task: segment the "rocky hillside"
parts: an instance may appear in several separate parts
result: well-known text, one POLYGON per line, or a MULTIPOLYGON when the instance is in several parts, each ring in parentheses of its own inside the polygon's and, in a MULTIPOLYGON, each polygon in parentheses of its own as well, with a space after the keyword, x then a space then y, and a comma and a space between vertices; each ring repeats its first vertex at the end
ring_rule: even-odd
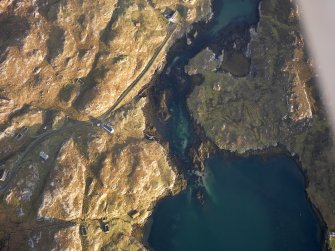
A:
POLYGON ((195 87, 188 99, 188 106, 194 118, 204 130, 209 138, 221 149, 242 153, 256 151, 283 144, 293 155, 297 155, 307 176, 308 183, 307 192, 314 205, 319 209, 330 230, 335 230, 335 199, 333 195, 335 188, 334 170, 335 162, 330 153, 332 145, 325 113, 322 107, 322 103, 316 87, 316 80, 313 73, 312 64, 305 52, 304 40, 301 34, 296 10, 289 1, 263 0, 260 9, 261 16, 257 27, 250 29, 250 43, 245 47, 241 46, 241 37, 231 41, 231 49, 218 52, 217 45, 206 49, 193 58, 185 70, 190 75, 202 75, 203 83, 195 87), (246 76, 240 76, 245 70, 245 66, 248 70, 246 76), (225 63, 225 58, 232 60, 225 63))
POLYGON ((135 232, 142 228, 156 201, 173 190, 176 180, 176 175, 168 161, 166 151, 158 142, 145 139, 144 131, 146 123, 143 110, 146 100, 142 99, 136 103, 129 105, 116 114, 114 120, 116 133, 112 136, 101 129, 97 131, 87 128, 72 134, 70 138, 64 137, 57 140, 51 139, 43 143, 40 147, 44 149, 48 149, 48 153, 54 157, 44 161, 38 159, 38 151, 34 151, 24 164, 13 180, 9 189, 4 195, 0 210, 3 239, 9 238, 7 245, 12 251, 24 246, 23 250, 50 250, 50 243, 58 250, 99 250, 103 247, 118 247, 126 249, 138 250, 143 249, 140 238, 136 239, 135 232), (79 236, 79 225, 84 225, 87 229, 87 236, 79 236), (102 230, 103 224, 109 224, 110 232, 106 233, 102 230))
MULTIPOLYGON (((163 14, 167 7, 171 11, 178 10, 187 25, 209 15, 210 11, 210 2, 203 0, 173 0, 169 1, 121 0, 88 1, 68 0, 59 0, 17 1, 5 0, 0 2, 0 26, 4 27, 0 32, 0 96, 11 100, 18 105, 30 104, 41 108, 62 110, 74 118, 81 119, 86 119, 88 115, 98 116, 108 109, 120 95, 141 72, 169 32, 170 25, 167 19, 163 14)), ((165 52, 162 52, 139 85, 143 87, 157 68, 163 64, 165 52)))
POLYGON ((0 182, 0 249, 22 250, 144 250, 144 226, 157 200, 178 190, 179 178, 168 158, 166 147, 160 144, 156 137, 149 134, 145 111, 146 99, 138 97, 139 91, 148 84, 153 74, 164 65, 166 52, 176 39, 196 21, 209 18, 211 14, 211 5, 209 0, 109 0, 97 1, 75 0, 39 0, 35 1, 17 0, 5 0, 0 2, 0 92, 0 172, 9 171, 7 179, 0 182), (136 82, 136 86, 121 102, 116 112, 105 114, 126 89, 136 82), (115 133, 111 135, 100 127, 94 117, 99 117, 114 127, 115 133), (175 13, 177 23, 172 23, 167 20, 175 13), (48 156, 44 160, 39 157, 42 151, 48 156))

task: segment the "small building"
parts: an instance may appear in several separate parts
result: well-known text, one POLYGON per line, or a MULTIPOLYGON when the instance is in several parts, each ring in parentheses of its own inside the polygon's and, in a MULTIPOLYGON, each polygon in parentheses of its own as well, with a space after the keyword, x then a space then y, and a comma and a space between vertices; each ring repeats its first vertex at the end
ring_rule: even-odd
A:
POLYGON ((28 127, 24 127, 19 133, 15 135, 15 139, 19 141, 27 132, 28 131, 28 127))
POLYGON ((22 133, 18 133, 17 135, 16 133, 15 139, 19 141, 23 136, 23 134, 22 133))
POLYGON ((114 131, 113 127, 107 124, 103 123, 102 122, 101 127, 109 133, 112 134, 114 133, 114 131))
POLYGON ((330 232, 329 235, 331 238, 335 238, 335 232, 330 232))
POLYGON ((173 15, 168 19, 169 23, 175 23, 175 24, 180 22, 181 20, 181 16, 179 12, 177 11, 175 11, 173 15))
POLYGON ((133 210, 129 212, 128 215, 133 219, 137 218, 140 214, 137 210, 133 210))
POLYGON ((41 151, 39 155, 40 158, 45 161, 49 158, 49 155, 47 154, 43 151, 41 151))
POLYGON ((152 141, 156 138, 152 135, 145 133, 144 137, 145 135, 145 139, 152 141))
POLYGON ((170 8, 166 7, 163 11, 162 13, 166 19, 169 19, 174 15, 175 11, 170 8))
POLYGON ((21 132, 23 134, 24 134, 28 131, 28 127, 24 127, 21 132))
POLYGON ((9 171, 8 169, 1 169, 0 172, 0 181, 5 181, 8 175, 9 171))
POLYGON ((80 235, 83 236, 87 236, 87 227, 84 225, 80 225, 79 230, 80 235))
POLYGON ((138 20, 133 20, 133 24, 135 27, 140 28, 141 26, 141 22, 138 20))
POLYGON ((102 228, 103 232, 108 233, 110 231, 109 224, 108 223, 104 223, 102 226, 102 228))

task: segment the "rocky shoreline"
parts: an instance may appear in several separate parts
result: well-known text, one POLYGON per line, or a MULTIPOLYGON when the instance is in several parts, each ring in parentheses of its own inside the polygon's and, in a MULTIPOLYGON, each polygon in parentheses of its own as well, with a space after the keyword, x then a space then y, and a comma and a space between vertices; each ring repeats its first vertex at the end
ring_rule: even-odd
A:
MULTIPOLYGON (((318 180, 317 170, 330 173, 335 163, 327 155, 331 146, 331 139, 322 103, 315 87, 316 83, 308 69, 308 57, 301 55, 297 48, 303 46, 303 40, 299 32, 299 25, 294 7, 287 13, 289 22, 284 26, 280 26, 279 22, 286 22, 286 16, 281 19, 275 20, 276 15, 267 4, 267 1, 262 1, 261 10, 261 18, 256 30, 251 30, 251 44, 248 49, 251 57, 250 73, 243 77, 237 77, 231 74, 217 70, 220 64, 215 46, 212 55, 210 49, 197 55, 185 70, 191 74, 200 74, 204 79, 202 84, 196 87, 197 91, 192 93, 188 98, 188 105, 197 124, 205 129, 206 134, 223 150, 230 152, 232 156, 265 155, 276 153, 284 153, 296 159, 305 177, 306 183, 306 195, 319 218, 322 226, 327 226, 331 232, 334 227, 334 217, 330 212, 335 205, 331 201, 331 194, 333 182, 330 178, 327 188, 315 188, 324 182, 318 180), (283 84, 283 93, 287 98, 288 104, 283 103, 282 107, 278 106, 281 101, 276 96, 276 87, 282 85, 276 81, 277 75, 266 75, 266 72, 262 71, 263 67, 270 71, 267 65, 277 67, 273 62, 281 65, 285 59, 285 49, 280 51, 279 61, 276 61, 276 52, 272 52, 270 47, 280 43, 284 44, 288 42, 281 40, 285 36, 281 27, 291 27, 297 36, 294 47, 288 51, 293 50, 294 54, 290 56, 295 62, 306 61, 290 67, 300 67, 297 73, 293 70, 289 74, 289 81, 285 80, 286 76, 280 82, 288 84, 288 88, 283 84), (262 138, 261 134, 273 130, 275 136, 279 131, 271 126, 278 123, 280 131, 284 124, 280 121, 270 121, 266 123, 258 119, 258 114, 263 112, 272 105, 278 108, 270 111, 272 113, 281 113, 286 105, 292 110, 286 115, 291 117, 287 131, 271 141, 271 133, 262 138), (246 96, 239 91, 242 90, 256 94, 259 89, 265 96, 267 88, 272 91, 269 95, 271 102, 259 101, 260 105, 251 101, 253 97, 246 96), (224 131, 233 132, 235 127, 240 127, 241 131, 236 133, 235 137, 228 137, 226 141, 222 141, 224 131), (234 120, 238 114, 233 114, 228 120, 229 112, 238 109, 239 104, 244 102, 240 115, 242 120, 234 120), (247 128, 249 124, 260 134, 253 139, 249 138, 254 132, 247 128), (244 120, 246 108, 250 108, 249 112, 253 113, 249 120, 244 120), (279 40, 267 41, 276 32, 280 34, 279 40), (307 82, 296 82, 294 74, 300 74, 300 80, 307 82), (254 87, 248 83, 254 78, 258 80, 254 87), (261 47, 263 42, 268 44, 263 47, 265 54, 256 47, 261 47), (275 24, 274 28, 268 27, 266 22, 275 24), (306 145, 313 145, 312 149, 306 150, 306 145), (215 101, 224 103, 219 108, 215 101), (265 81, 259 78, 259 74, 265 76, 265 81), (220 117, 227 115, 227 120, 223 121, 220 117), (319 196, 324 197, 325 203, 320 201, 319 196), (312 160, 311 155, 317 158, 319 162, 312 160), (319 140, 325 142, 322 146, 318 144, 319 140), (225 124, 226 128, 220 128, 220 124, 225 124), (267 86, 266 81, 274 83, 267 86), (292 104, 292 92, 295 99, 292 104), (311 187, 318 190, 312 192, 311 187), (296 137, 302 142, 297 143, 296 137), (265 31, 267 38, 262 35, 265 31), (257 43, 252 44, 256 38, 257 43), (243 134, 245 138, 240 139, 243 134), (257 53, 261 53, 260 58, 257 53), (305 88, 304 92, 300 88, 305 88), (252 58, 256 55, 256 59, 252 58), (300 85, 304 87, 296 87, 300 85)), ((328 234, 326 229, 324 233, 325 244, 323 248, 327 250, 328 234)), ((278 1, 277 11, 285 4, 278 1)), ((281 70, 275 67, 274 74, 281 70)), ((327 176, 332 177, 329 173, 327 176)))
MULTIPOLYGON (((283 154, 287 155, 291 158, 294 158, 305 178, 306 196, 318 217, 323 230, 323 250, 328 250, 329 246, 327 229, 332 230, 334 217, 329 215, 325 218, 326 213, 329 209, 315 199, 315 193, 311 197, 310 187, 315 185, 315 176, 310 174, 311 170, 317 168, 314 164, 306 163, 306 159, 309 154, 315 155, 317 151, 319 156, 327 152, 327 144, 320 148, 324 150, 303 151, 298 146, 294 146, 295 143, 289 143, 290 138, 286 141, 275 140, 270 144, 266 144, 261 147, 248 147, 245 149, 237 150, 238 148, 231 149, 229 146, 222 145, 219 148, 214 138, 208 135, 208 130, 203 126, 202 122, 197 119, 195 110, 190 109, 190 105, 186 108, 190 114, 194 115, 189 119, 196 134, 196 143, 188 151, 189 157, 193 160, 193 164, 201 174, 203 170, 203 162, 210 155, 219 151, 224 153, 228 158, 243 157, 254 155, 260 155, 266 157, 277 154, 283 154)), ((299 108, 294 108, 290 115, 292 120, 292 124, 297 123, 288 129, 289 138, 295 137, 299 138, 304 137, 309 138, 304 134, 308 134, 313 138, 301 144, 316 144, 316 140, 318 140, 318 134, 315 134, 313 127, 320 127, 324 129, 318 129, 325 135, 321 138, 328 138, 329 143, 330 135, 326 133, 328 127, 324 117, 324 113, 323 106, 318 93, 315 87, 315 82, 308 71, 304 70, 304 67, 309 67, 308 64, 308 60, 306 56, 302 56, 302 60, 307 63, 300 63, 296 66, 292 67, 303 67, 299 69, 302 72, 306 71, 306 79, 302 81, 305 81, 309 83, 302 86, 308 86, 312 90, 306 92, 311 96, 306 96, 307 105, 313 100, 313 117, 309 118, 309 112, 305 112, 299 108), (301 119, 301 116, 306 116, 305 119, 301 119)), ((195 74, 188 79, 198 80, 196 84, 195 81, 189 88, 188 93, 185 97, 189 100, 194 88, 198 88, 206 83, 206 75, 204 76, 203 72, 207 74, 206 70, 208 58, 217 58, 221 51, 215 48, 222 48, 214 44, 209 47, 217 54, 214 56, 200 58, 199 64, 201 67, 194 66, 192 74, 195 74), (195 72, 199 69, 200 72, 195 72)), ((288 25, 293 25, 295 32, 299 31, 297 19, 294 8, 290 7, 286 12, 291 18, 288 25)), ((297 99, 293 102, 302 102, 304 106, 304 96, 299 97, 297 96, 305 94, 298 89, 301 87, 292 87, 297 99)), ((250 78, 248 76, 253 69, 254 65, 251 61, 250 71, 245 75, 239 77, 233 74, 229 75, 227 71, 223 71, 223 73, 228 75, 227 79, 240 78, 250 78)), ((263 23, 260 27, 258 23, 256 30, 246 31, 253 33, 254 38, 255 37, 264 24, 263 23)), ((335 162, 329 161, 326 157, 322 157, 329 169, 335 162)), ((296 46, 300 47, 302 42, 301 35, 297 34, 296 46)), ((175 45, 176 51, 178 51, 186 44, 184 41, 180 41, 180 45, 175 45)), ((206 101, 207 96, 195 96, 195 99, 202 101, 206 101)), ((300 58, 301 56, 299 51, 295 49, 293 57, 300 58)), ((266 1, 262 1, 263 4, 265 2, 265 7, 260 4, 260 11, 270 7, 266 5, 266 1)), ((289 84, 295 83, 293 78, 291 78, 288 83, 289 84)), ((245 51, 246 46, 244 44, 241 51, 245 51)), ((169 96, 168 92, 161 96, 162 97, 169 96)), ((285 94, 288 100, 290 100, 289 94, 285 94)), ((216 137, 221 137, 220 134, 216 133, 216 137)), ((212 71, 212 69, 208 67, 208 71, 212 71)), ((296 74, 293 70, 290 74, 296 74)), ((196 34, 202 31, 195 31, 196 34)), ((219 69, 218 74, 222 74, 219 69)), ((251 50, 247 44, 248 50, 251 50)), ((264 16, 268 17, 269 13, 264 16)), ((248 41, 248 36, 245 37, 248 41)), ((211 76, 216 73, 211 73, 211 76)), ((289 2, 288 6, 291 6, 289 2)), ((306 105, 306 109, 309 109, 306 105)))

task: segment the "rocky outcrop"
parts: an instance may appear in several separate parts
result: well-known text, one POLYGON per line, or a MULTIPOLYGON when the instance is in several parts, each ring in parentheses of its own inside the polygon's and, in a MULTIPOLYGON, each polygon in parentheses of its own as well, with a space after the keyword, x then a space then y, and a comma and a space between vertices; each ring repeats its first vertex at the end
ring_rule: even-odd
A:
POLYGON ((81 250, 82 246, 80 240, 79 231, 78 233, 77 227, 71 227, 63 229, 62 229, 55 233, 53 242, 51 247, 51 249, 49 245, 45 245, 44 248, 46 249, 50 248, 50 250, 65 250, 74 251, 81 250))
POLYGON ((57 158, 55 167, 50 174, 50 181, 44 190, 42 198, 42 203, 38 211, 38 218, 51 219, 60 219, 66 221, 81 218, 85 186, 85 180, 86 164, 75 145, 74 140, 70 140, 63 145, 57 158))
POLYGON ((188 106, 194 118, 202 127, 208 136, 216 145, 222 149, 240 153, 256 151, 280 144, 285 145, 292 155, 297 155, 307 176, 308 183, 307 192, 313 203, 320 211, 328 226, 331 230, 335 230, 335 201, 332 193, 335 188, 334 170, 335 162, 331 157, 332 144, 325 113, 317 89, 313 73, 311 62, 305 53, 305 48, 294 6, 288 1, 264 1, 260 6, 261 16, 256 30, 250 29, 251 40, 247 50, 243 52, 245 57, 250 57, 250 72, 244 77, 237 77, 227 71, 221 70, 222 56, 216 55, 208 48, 196 55, 185 69, 190 74, 200 74, 204 79, 203 83, 195 88, 187 100, 188 106))
POLYGON ((3 160, 17 152, 22 146, 29 142, 29 136, 35 135, 41 128, 44 122, 44 118, 45 116, 44 112, 35 108, 27 106, 20 107, 16 105, 13 101, 6 100, 2 100, 2 107, 0 108, 3 112, 0 116, 2 121, 0 121, 0 155, 3 160))
POLYGON ((171 170, 166 158, 164 149, 157 142, 145 142, 141 141, 128 144, 124 146, 119 146, 116 153, 107 155, 103 161, 99 175, 100 184, 91 184, 96 186, 96 189, 92 188, 89 195, 88 208, 87 213, 94 218, 100 218, 102 212, 110 213, 110 217, 118 217, 126 215, 135 210, 140 213, 138 220, 143 223, 147 216, 148 205, 155 201, 173 187, 176 176, 171 170))

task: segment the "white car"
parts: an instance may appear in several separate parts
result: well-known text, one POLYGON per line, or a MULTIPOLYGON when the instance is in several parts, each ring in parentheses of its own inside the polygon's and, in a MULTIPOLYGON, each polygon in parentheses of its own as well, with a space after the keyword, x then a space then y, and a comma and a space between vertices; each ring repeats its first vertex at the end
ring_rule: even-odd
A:
POLYGON ((0 179, 0 181, 5 181, 9 173, 9 170, 7 169, 3 169, 5 170, 0 170, 0 174, 2 172, 0 179))
POLYGON ((107 124, 103 123, 102 126, 102 128, 108 132, 108 133, 113 134, 114 132, 114 131, 113 127, 107 124))

